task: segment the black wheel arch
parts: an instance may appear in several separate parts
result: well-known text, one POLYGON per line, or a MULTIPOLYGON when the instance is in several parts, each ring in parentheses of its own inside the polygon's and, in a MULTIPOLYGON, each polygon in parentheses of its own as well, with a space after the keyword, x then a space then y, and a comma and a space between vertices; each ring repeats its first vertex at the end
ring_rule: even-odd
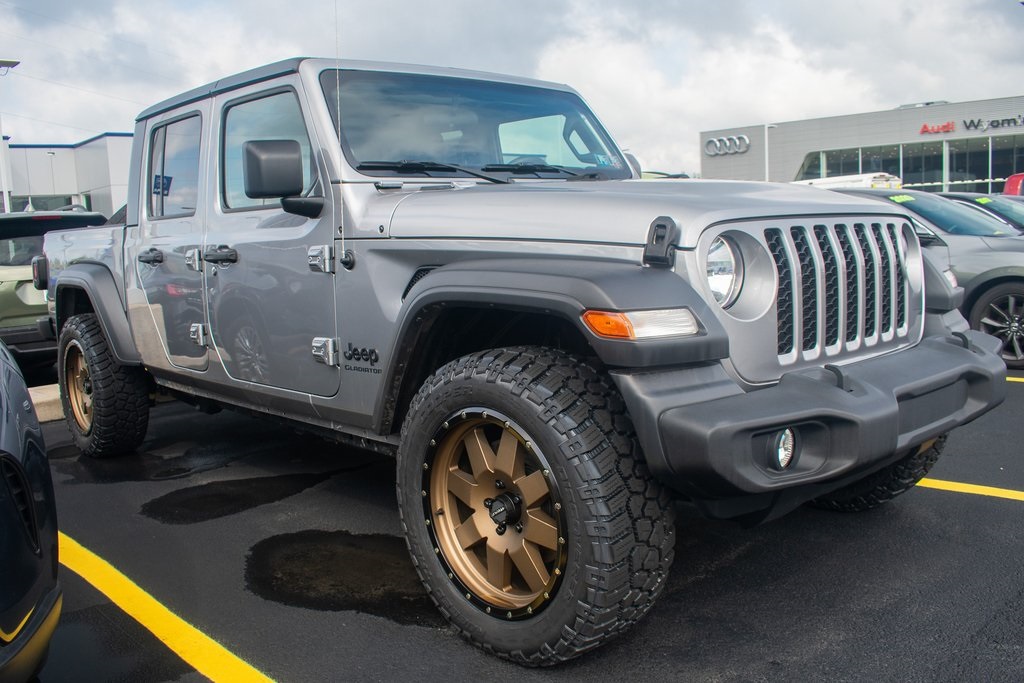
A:
POLYGON ((596 359, 606 367, 644 368, 710 361, 728 356, 728 336, 703 299, 678 273, 615 260, 533 259, 493 259, 461 262, 419 273, 407 293, 397 319, 398 332, 391 349, 388 373, 374 418, 382 433, 397 432, 404 416, 405 407, 425 379, 442 364, 467 354, 490 348, 515 345, 545 346, 596 359), (591 333, 580 317, 588 309, 620 311, 679 308, 690 308, 702 327, 695 337, 634 342, 603 339, 591 333))
POLYGON ((1016 268, 1001 268, 978 276, 969 283, 969 288, 965 287, 966 292, 961 310, 966 318, 970 319, 971 311, 977 303, 987 292, 996 287, 1006 284, 1017 284, 1024 289, 1024 269, 1016 268))
POLYGON ((141 364, 141 358, 133 340, 122 296, 112 272, 104 265, 93 263, 79 263, 72 265, 60 272, 55 282, 55 331, 59 334, 66 321, 71 317, 83 313, 94 313, 117 361, 123 365, 136 366, 141 364))

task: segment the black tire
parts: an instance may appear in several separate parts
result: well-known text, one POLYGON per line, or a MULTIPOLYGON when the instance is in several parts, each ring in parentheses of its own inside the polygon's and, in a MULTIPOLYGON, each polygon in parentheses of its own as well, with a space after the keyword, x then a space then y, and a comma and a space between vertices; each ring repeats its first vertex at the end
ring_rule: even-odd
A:
POLYGON ((142 443, 148 427, 149 407, 149 380, 142 368, 121 365, 115 360, 95 314, 79 314, 68 319, 62 329, 58 344, 58 382, 65 418, 75 443, 85 455, 98 458, 118 455, 133 451, 142 443))
POLYGON ((842 512, 859 512, 873 509, 891 500, 914 487, 920 480, 926 476, 940 456, 947 437, 943 435, 930 447, 922 451, 918 450, 890 465, 854 483, 813 500, 810 505, 818 508, 842 512))
POLYGON ((971 309, 969 319, 971 328, 998 337, 1003 344, 1000 354, 1009 369, 1024 369, 1024 282, 1009 282, 994 287, 982 293, 971 309))
POLYGON ((428 379, 413 400, 404 423, 398 455, 397 491, 403 530, 418 574, 435 603, 464 638, 489 652, 531 666, 553 665, 596 647, 628 628, 648 611, 664 587, 674 554, 674 514, 670 493, 650 477, 621 398, 606 376, 577 358, 555 350, 521 347, 478 352, 449 363, 428 379))

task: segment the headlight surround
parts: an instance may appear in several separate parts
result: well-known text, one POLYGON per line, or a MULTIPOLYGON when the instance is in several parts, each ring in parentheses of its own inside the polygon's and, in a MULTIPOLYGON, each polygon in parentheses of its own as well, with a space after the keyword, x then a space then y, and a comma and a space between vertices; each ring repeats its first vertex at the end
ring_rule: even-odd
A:
POLYGON ((719 236, 712 241, 707 252, 706 275, 708 286, 719 305, 727 309, 736 301, 742 288, 743 280, 743 261, 741 251, 729 237, 719 236))
POLYGON ((611 339, 634 340, 654 339, 672 337, 694 336, 700 332, 700 326, 696 318, 688 308, 627 311, 586 310, 581 317, 589 329, 598 336, 611 339))

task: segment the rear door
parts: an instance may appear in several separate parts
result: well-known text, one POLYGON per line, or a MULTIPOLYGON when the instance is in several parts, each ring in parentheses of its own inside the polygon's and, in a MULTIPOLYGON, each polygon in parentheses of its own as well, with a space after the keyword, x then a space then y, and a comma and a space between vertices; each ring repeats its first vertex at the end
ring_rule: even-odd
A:
POLYGON ((140 289, 144 305, 130 307, 133 328, 144 363, 159 367, 167 365, 204 372, 208 365, 208 352, 201 334, 205 319, 201 265, 198 260, 204 227, 206 186, 201 159, 206 158, 209 101, 204 101, 156 119, 146 132, 138 232, 130 231, 127 270, 135 272, 136 277, 129 287, 129 300, 137 300, 140 289))
POLYGON ((227 374, 237 381, 328 397, 337 393, 340 381, 338 366, 317 361, 312 351, 317 339, 334 343, 336 332, 334 275, 312 264, 318 250, 330 251, 337 225, 329 205, 318 219, 285 213, 277 199, 252 199, 244 194, 243 149, 245 142, 256 140, 296 140, 302 148, 305 196, 323 195, 323 163, 311 121, 294 85, 297 76, 229 93, 218 100, 217 202, 213 202, 204 249, 204 262, 211 341, 227 374))

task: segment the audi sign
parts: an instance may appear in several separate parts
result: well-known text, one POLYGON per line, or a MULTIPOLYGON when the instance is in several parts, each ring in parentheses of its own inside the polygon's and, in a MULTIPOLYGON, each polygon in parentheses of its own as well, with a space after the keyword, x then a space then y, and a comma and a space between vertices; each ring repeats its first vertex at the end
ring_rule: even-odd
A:
POLYGON ((742 134, 735 136, 727 136, 707 139, 704 145, 704 151, 707 156, 714 156, 738 154, 746 153, 750 147, 750 141, 747 136, 742 134))

